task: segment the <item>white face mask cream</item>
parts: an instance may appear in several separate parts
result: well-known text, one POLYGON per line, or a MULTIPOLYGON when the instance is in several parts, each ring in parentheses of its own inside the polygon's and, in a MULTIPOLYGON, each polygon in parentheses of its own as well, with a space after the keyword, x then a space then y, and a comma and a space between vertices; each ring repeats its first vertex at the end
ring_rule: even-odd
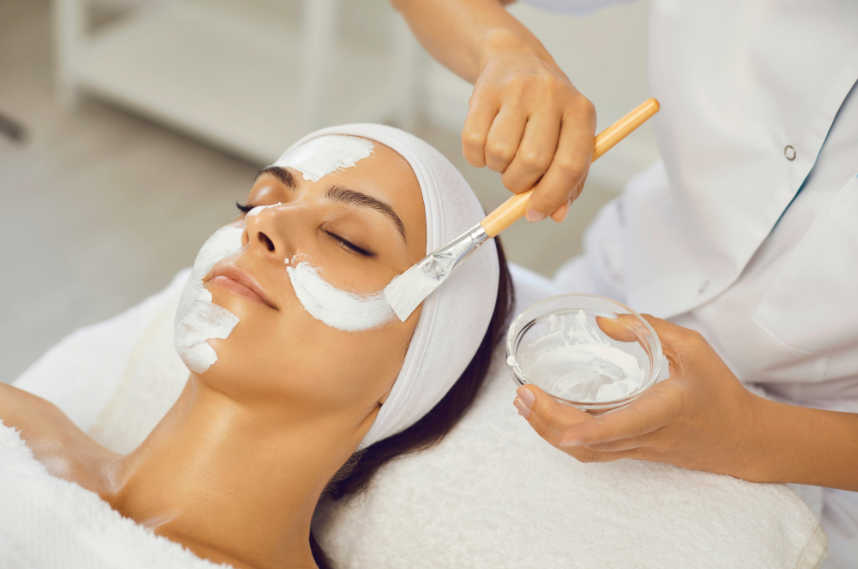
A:
POLYGON ((328 135, 312 139, 305 143, 284 153, 273 165, 279 167, 290 167, 302 172, 304 179, 315 182, 324 176, 334 171, 354 166, 358 161, 371 155, 374 147, 373 143, 366 139, 351 136, 337 135, 328 135))
POLYGON ((203 287, 202 280, 217 262, 237 251, 241 248, 242 228, 227 226, 216 231, 201 248, 195 261, 190 278, 184 289, 178 305, 175 323, 174 345, 177 352, 187 367, 195 373, 202 373, 208 370, 218 359, 214 348, 207 343, 208 339, 226 339, 239 321, 237 317, 225 309, 212 303, 212 294, 203 287))
POLYGON ((624 398, 641 387, 645 379, 644 374, 635 356, 609 344, 600 331, 588 325, 586 314, 581 310, 576 314, 552 315, 547 318, 548 332, 520 349, 518 357, 520 367, 535 384, 554 396, 581 403, 613 401, 624 398))
MULTIPOLYGON (((324 280, 317 269, 305 262, 300 262, 296 265, 287 267, 287 271, 299 301, 313 317, 334 328, 347 331, 358 331, 374 328, 391 320, 394 314, 382 292, 370 295, 360 295, 338 289, 324 280)), ((375 145, 365 138, 340 135, 329 135, 316 138, 286 152, 272 166, 294 168, 302 173, 304 179, 316 182, 325 176, 337 170, 352 167, 359 161, 371 155, 375 145)), ((248 216, 258 215, 266 206, 261 206, 249 211, 248 216)), ((291 260, 287 258, 285 262, 288 266, 291 260)))
POLYGON ((395 316, 382 291, 371 295, 359 295, 338 289, 327 282, 320 275, 318 269, 305 262, 301 262, 296 265, 287 267, 287 271, 298 299, 304 307, 313 317, 331 327, 347 331, 360 331, 377 327, 391 320, 395 316))
POLYGON ((281 202, 277 202, 279 203, 268 205, 258 206, 253 208, 247 213, 246 217, 255 217, 265 209, 281 205, 281 202))

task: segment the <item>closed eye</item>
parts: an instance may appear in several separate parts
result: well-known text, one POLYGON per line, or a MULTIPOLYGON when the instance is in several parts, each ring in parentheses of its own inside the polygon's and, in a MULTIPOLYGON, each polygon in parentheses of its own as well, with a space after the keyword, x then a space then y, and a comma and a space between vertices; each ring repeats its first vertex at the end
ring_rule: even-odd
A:
MULTIPOLYGON (((362 248, 352 243, 338 235, 329 231, 325 230, 325 233, 338 243, 338 244, 346 249, 365 257, 371 258, 375 256, 375 253, 362 248)), ((236 206, 241 212, 246 214, 257 206, 249 205, 243 205, 237 202, 236 201, 236 206)))
POLYGON ((336 234, 326 230, 324 230, 326 234, 339 243, 343 247, 362 256, 370 258, 375 256, 374 253, 355 245, 352 243, 336 234))

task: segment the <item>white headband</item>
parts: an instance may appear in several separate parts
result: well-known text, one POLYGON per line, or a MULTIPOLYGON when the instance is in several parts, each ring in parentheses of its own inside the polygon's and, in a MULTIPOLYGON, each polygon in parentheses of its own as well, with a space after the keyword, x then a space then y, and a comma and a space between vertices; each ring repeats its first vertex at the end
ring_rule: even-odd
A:
MULTIPOLYGON (((402 367, 390 393, 361 444, 361 449, 405 430, 431 410, 455 383, 471 361, 483 338, 494 311, 499 275, 499 266, 494 242, 490 241, 479 250, 438 289, 424 301, 422 311, 402 367)), ((444 245, 476 224, 484 217, 484 211, 470 187, 455 167, 433 147, 414 136, 398 129, 378 124, 353 124, 327 128, 311 133, 294 144, 288 151, 317 137, 336 134, 357 136, 380 142, 397 152, 411 165, 420 186, 426 214, 427 254, 444 245)))

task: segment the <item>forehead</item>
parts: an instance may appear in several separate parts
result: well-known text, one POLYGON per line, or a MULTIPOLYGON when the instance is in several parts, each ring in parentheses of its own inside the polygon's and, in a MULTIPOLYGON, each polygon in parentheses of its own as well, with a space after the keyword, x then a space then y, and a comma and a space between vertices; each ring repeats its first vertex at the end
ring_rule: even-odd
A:
POLYGON ((422 196, 418 181, 410 165, 403 157, 388 146, 373 141, 372 153, 367 157, 356 162, 353 167, 345 168, 332 172, 329 176, 331 180, 349 181, 355 184, 360 184, 367 189, 379 193, 375 197, 386 197, 393 206, 393 201, 402 202, 403 206, 415 202, 419 202, 422 212, 422 196))
POLYGON ((408 162, 399 154, 389 147, 373 140, 372 153, 367 157, 356 162, 354 166, 335 171, 321 178, 317 184, 326 188, 337 184, 363 193, 384 202, 394 209, 405 225, 411 242, 410 235, 415 234, 420 236, 419 241, 425 243, 425 212, 421 190, 417 178, 408 162))
POLYGON ((377 141, 350 136, 334 135, 313 139, 285 153, 274 165, 291 170, 295 183, 295 189, 322 196, 335 186, 365 194, 386 204, 394 210, 405 226, 409 244, 417 244, 421 253, 425 252, 426 232, 425 210, 418 180, 408 161, 391 148, 377 141))

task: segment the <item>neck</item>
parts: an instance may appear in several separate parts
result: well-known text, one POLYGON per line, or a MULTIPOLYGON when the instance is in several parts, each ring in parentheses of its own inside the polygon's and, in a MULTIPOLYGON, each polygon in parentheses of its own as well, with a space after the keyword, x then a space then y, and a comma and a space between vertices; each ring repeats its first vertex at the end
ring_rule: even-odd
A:
POLYGON ((113 491, 106 498, 116 510, 172 540, 181 543, 199 555, 217 562, 227 562, 239 567, 315 567, 309 545, 310 524, 315 507, 327 482, 354 449, 343 442, 342 430, 321 420, 311 426, 303 419, 300 424, 280 407, 239 403, 191 376, 180 398, 140 447, 116 463, 111 473, 113 491))

